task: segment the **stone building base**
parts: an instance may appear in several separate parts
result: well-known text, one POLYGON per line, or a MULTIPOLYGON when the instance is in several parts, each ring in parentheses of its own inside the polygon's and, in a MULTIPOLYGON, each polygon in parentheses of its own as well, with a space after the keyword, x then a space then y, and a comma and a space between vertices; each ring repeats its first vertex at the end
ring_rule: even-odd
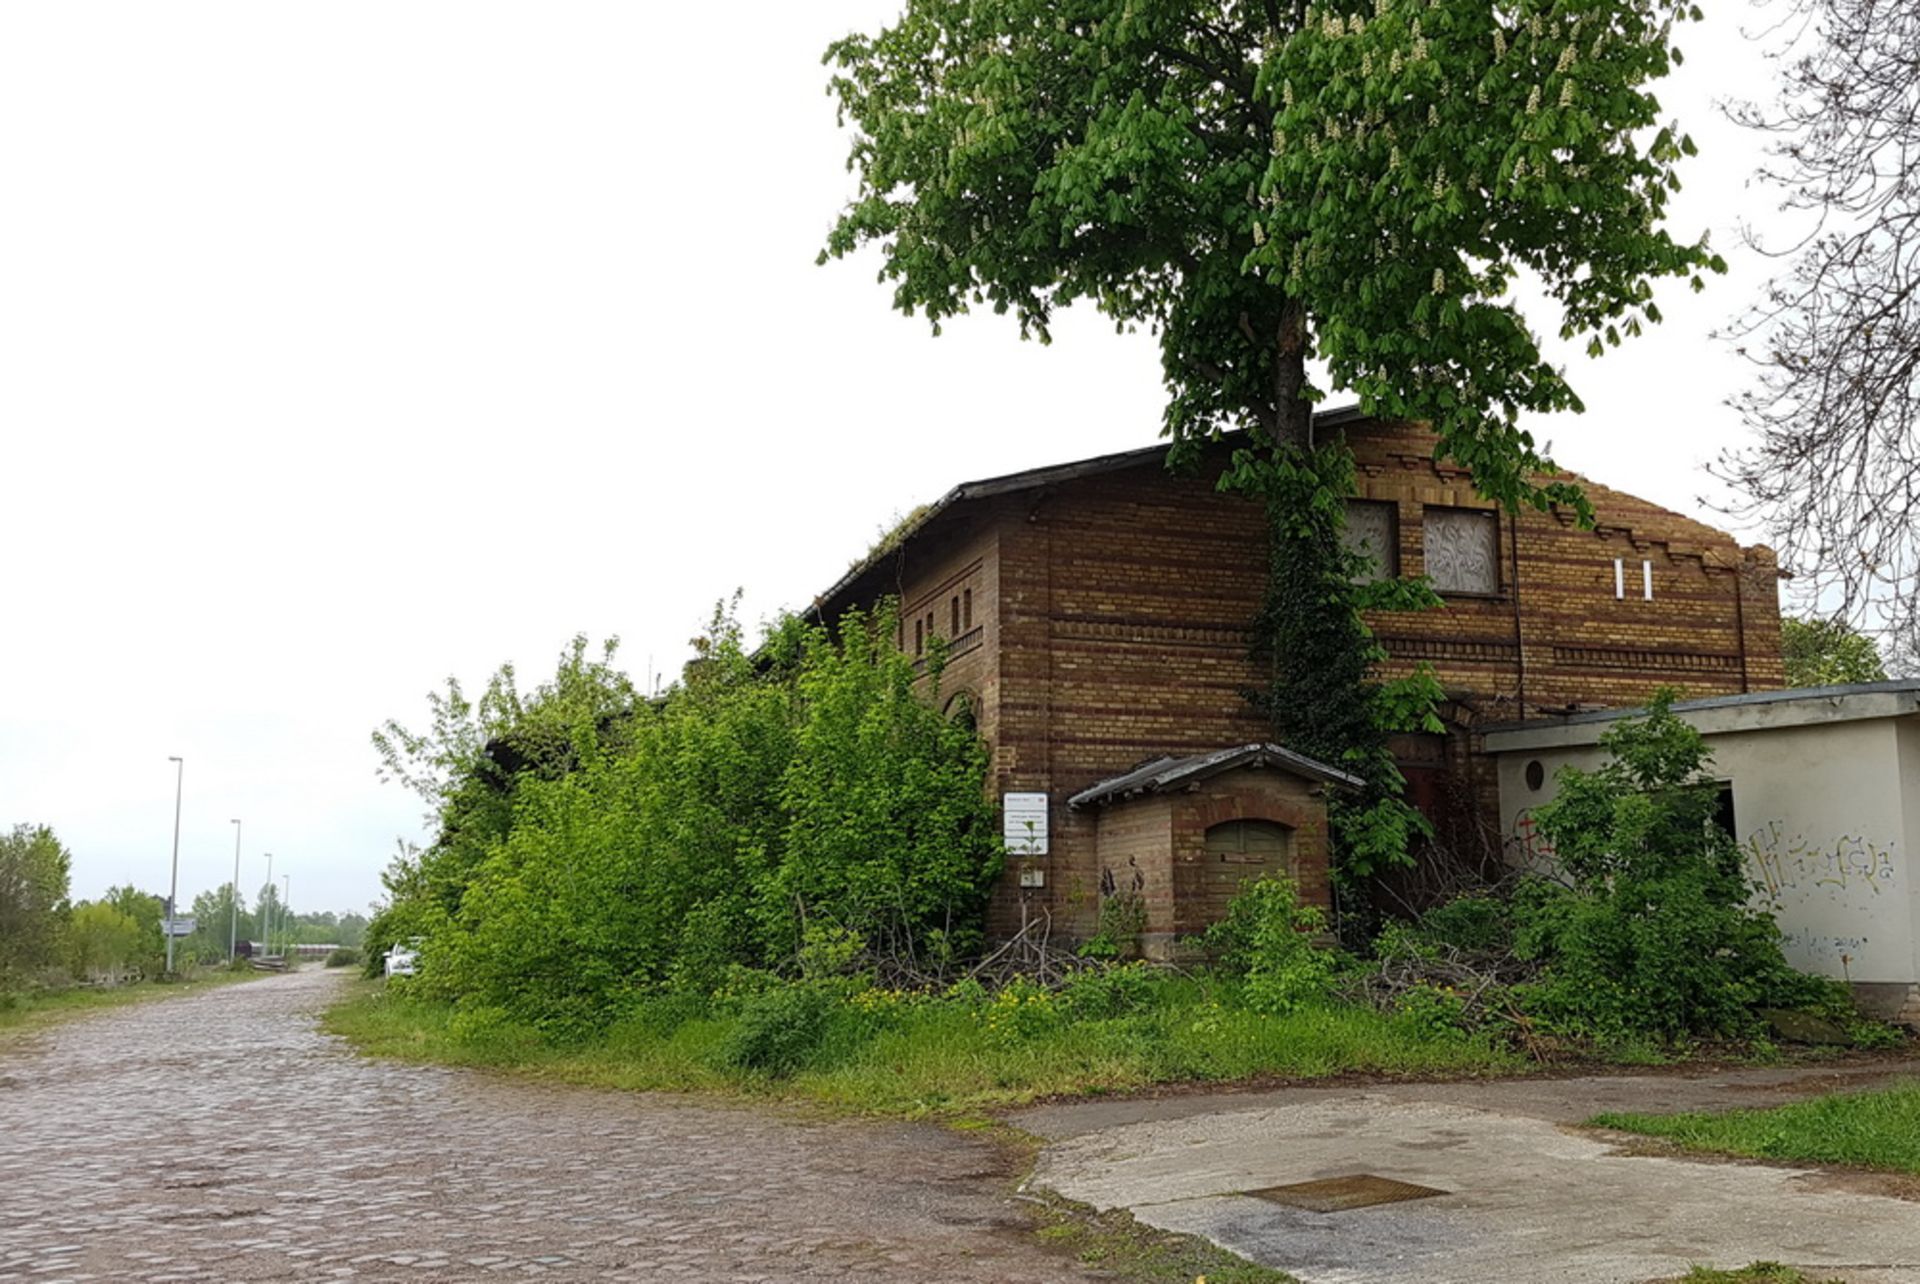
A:
POLYGON ((1850 986, 1855 1002, 1866 1015, 1920 1029, 1920 983, 1892 982, 1855 982, 1850 986))

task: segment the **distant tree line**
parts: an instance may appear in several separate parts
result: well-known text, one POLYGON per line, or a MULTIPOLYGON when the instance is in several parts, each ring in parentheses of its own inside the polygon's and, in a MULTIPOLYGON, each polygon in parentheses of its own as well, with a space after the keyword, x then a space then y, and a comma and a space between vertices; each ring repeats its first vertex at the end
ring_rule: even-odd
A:
MULTIPOLYGON (((129 885, 114 887, 95 900, 71 900, 71 854, 50 827, 21 824, 0 835, 0 994, 72 984, 109 984, 161 975, 165 967, 164 898, 129 885)), ((273 943, 330 943, 357 948, 369 921, 359 914, 285 912, 272 886, 264 886, 251 913, 229 883, 195 897, 190 910, 196 930, 176 943, 176 967, 224 963, 233 941, 264 940, 270 923, 273 943)))

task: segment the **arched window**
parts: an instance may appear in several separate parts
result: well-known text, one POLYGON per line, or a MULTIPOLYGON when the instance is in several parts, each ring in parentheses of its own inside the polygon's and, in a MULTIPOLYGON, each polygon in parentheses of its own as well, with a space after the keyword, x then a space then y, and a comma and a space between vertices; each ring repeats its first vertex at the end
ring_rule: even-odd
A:
POLYGON ((978 732, 977 718, 972 698, 966 691, 955 694, 947 703, 944 715, 951 721, 963 726, 970 732, 978 732))
POLYGON ((1279 824, 1263 820, 1236 820, 1221 823, 1208 829, 1205 835, 1205 849, 1208 861, 1286 867, 1292 830, 1279 824))

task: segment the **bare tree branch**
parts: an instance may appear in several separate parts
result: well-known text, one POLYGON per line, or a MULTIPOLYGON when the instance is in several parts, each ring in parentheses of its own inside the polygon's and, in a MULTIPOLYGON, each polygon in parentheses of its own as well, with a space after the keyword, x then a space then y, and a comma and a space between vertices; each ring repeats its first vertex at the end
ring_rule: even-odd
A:
POLYGON ((1783 190, 1783 208, 1813 214, 1813 231, 1780 255, 1791 263, 1730 336, 1757 368, 1753 386, 1732 400, 1756 438, 1753 445, 1722 457, 1714 472, 1744 496, 1731 511, 1764 520, 1809 609, 1849 619, 1877 637, 1910 669, 1920 658, 1920 353, 1920 36, 1920 7, 1911 0, 1791 0, 1782 26, 1795 34, 1782 66, 1782 95, 1772 107, 1737 106, 1734 119, 1775 136, 1762 177, 1783 190))

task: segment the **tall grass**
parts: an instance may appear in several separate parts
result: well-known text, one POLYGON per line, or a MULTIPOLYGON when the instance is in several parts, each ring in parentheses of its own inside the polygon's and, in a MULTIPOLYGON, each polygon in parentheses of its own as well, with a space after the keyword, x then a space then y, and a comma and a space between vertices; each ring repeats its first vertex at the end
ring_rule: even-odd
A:
POLYGON ((1768 1159, 1857 1165, 1920 1174, 1920 1082, 1906 1082, 1884 1090, 1826 1096, 1768 1109, 1743 1109, 1714 1114, 1693 1113, 1668 1115, 1606 1114, 1589 1121, 1591 1125, 1665 1138, 1686 1149, 1768 1159))
POLYGON ((131 982, 114 986, 74 986, 23 991, 0 992, 0 1038, 77 1017, 94 1011, 193 993, 212 986, 255 979, 261 974, 246 970, 236 971, 223 967, 196 968, 174 979, 131 982))
POLYGON ((591 1037, 558 1042, 527 1025, 397 993, 363 988, 327 1014, 327 1027, 370 1053, 460 1064, 521 1068, 565 1080, 640 1090, 715 1090, 806 1099, 853 1111, 916 1115, 1016 1104, 1052 1095, 1098 1095, 1182 1082, 1221 1082, 1265 1077, 1314 1078, 1349 1072, 1408 1075, 1512 1072, 1523 1067, 1520 1059, 1486 1040, 1349 1005, 1310 1006, 1284 1016, 1263 1016, 1241 1006, 1231 985, 1207 980, 1162 978, 1103 1011, 1043 992, 950 999, 865 990, 834 994, 824 1022, 787 1074, 776 1075, 742 1066, 743 1026, 754 1020, 752 1004, 705 1005, 674 997, 640 1002, 615 1023, 591 1037))

